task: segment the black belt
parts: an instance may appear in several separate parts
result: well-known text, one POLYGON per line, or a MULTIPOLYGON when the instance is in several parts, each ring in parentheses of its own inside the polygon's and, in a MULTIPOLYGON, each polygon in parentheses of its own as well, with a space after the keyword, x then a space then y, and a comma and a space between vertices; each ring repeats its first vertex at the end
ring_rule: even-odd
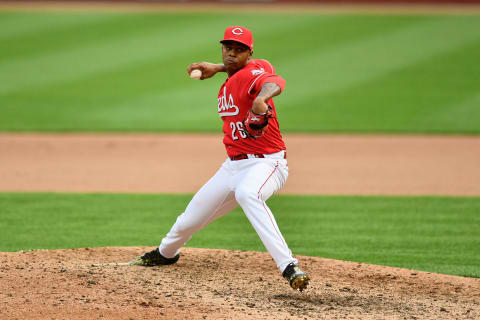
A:
MULTIPOLYGON (((249 154, 240 154, 230 157, 230 160, 234 161, 239 160, 249 159, 249 154)), ((252 156, 255 158, 265 158, 265 155, 263 154, 250 154, 250 156, 252 156)), ((284 159, 286 159, 287 158, 286 151, 284 153, 284 159)))

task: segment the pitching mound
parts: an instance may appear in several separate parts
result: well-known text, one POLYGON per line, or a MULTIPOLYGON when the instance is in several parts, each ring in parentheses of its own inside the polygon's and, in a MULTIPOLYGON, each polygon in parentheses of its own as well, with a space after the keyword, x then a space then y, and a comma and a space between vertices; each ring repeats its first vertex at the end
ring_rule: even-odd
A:
POLYGON ((313 279, 307 291, 302 293, 293 291, 281 277, 268 253, 205 249, 184 248, 179 262, 175 265, 149 268, 128 266, 125 262, 152 248, 136 247, 122 248, 98 248, 0 253, 0 319, 231 319, 418 319, 478 319, 480 315, 480 279, 465 278, 312 257, 299 256, 303 268, 313 279))

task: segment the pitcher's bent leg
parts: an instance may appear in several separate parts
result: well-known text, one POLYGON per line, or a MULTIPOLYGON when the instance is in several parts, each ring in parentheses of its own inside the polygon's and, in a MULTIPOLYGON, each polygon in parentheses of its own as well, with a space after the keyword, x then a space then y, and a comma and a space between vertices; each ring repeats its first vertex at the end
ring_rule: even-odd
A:
POLYGON ((222 166, 213 177, 197 192, 188 205, 184 213, 179 216, 169 232, 162 240, 159 248, 160 252, 164 257, 169 258, 173 257, 179 253, 181 247, 192 237, 194 233, 207 225, 216 216, 222 215, 234 209, 237 205, 236 201, 231 201, 234 195, 229 188, 229 173, 222 166))
POLYGON ((264 162, 252 167, 246 174, 235 190, 235 197, 245 213, 261 239, 264 245, 275 261, 281 273, 289 263, 293 263, 297 264, 298 260, 292 257, 292 253, 280 231, 273 215, 269 208, 265 202, 270 196, 282 187, 288 174, 287 169, 280 163, 264 162))

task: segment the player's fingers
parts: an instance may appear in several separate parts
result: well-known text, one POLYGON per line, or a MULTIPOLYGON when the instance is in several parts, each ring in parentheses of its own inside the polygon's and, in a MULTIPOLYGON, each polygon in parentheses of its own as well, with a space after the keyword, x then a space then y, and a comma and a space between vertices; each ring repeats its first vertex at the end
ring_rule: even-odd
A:
POLYGON ((198 63, 193 63, 189 65, 187 69, 187 73, 190 74, 193 69, 197 69, 198 67, 198 63))
POLYGON ((201 73, 203 74, 202 75, 200 79, 202 80, 207 79, 212 77, 214 75, 210 72, 206 71, 201 73))

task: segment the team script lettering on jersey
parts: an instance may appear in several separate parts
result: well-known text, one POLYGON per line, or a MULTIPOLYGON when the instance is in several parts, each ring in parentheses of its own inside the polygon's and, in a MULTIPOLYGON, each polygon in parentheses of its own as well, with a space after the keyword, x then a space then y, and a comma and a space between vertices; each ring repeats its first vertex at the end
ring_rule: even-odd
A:
POLYGON ((235 105, 232 94, 229 94, 228 101, 227 100, 227 88, 225 85, 223 88, 223 94, 219 96, 218 101, 218 110, 220 117, 234 116, 239 114, 239 107, 235 105))

